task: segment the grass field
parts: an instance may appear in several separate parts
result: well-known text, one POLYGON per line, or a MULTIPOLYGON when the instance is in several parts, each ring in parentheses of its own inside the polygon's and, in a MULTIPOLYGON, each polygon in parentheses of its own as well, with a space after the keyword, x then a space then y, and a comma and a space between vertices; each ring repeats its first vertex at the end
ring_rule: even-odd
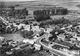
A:
POLYGON ((5 37, 5 39, 11 40, 11 39, 15 41, 22 41, 24 39, 22 35, 19 33, 15 33, 11 34, 1 34, 0 36, 5 37))

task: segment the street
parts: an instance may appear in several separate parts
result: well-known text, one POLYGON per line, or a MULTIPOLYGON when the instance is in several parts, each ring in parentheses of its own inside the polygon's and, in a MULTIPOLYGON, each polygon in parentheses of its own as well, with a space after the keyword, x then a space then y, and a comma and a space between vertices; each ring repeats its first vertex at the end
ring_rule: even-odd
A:
POLYGON ((61 53, 57 50, 56 49, 52 49, 42 43, 41 41, 43 38, 47 38, 48 36, 48 34, 43 34, 45 35, 41 36, 42 37, 38 39, 37 42, 37 43, 41 45, 45 48, 53 52, 53 53, 57 53, 55 54, 62 56, 66 56, 65 53, 61 53))

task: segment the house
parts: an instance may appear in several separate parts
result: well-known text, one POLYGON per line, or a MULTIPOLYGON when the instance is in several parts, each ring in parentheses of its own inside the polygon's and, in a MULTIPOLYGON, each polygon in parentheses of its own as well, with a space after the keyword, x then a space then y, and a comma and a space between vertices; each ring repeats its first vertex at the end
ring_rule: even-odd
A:
POLYGON ((37 44, 34 44, 35 50, 40 50, 41 49, 41 45, 37 44))

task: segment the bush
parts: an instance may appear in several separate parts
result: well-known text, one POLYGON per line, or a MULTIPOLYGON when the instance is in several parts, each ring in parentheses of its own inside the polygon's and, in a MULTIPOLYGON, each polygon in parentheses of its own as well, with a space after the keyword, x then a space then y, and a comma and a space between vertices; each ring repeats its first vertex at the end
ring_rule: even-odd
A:
POLYGON ((37 15, 33 17, 37 20, 35 21, 42 21, 50 19, 50 16, 48 15, 37 15))
POLYGON ((28 31, 26 30, 22 32, 22 36, 25 38, 29 38, 29 39, 33 38, 32 34, 33 36, 33 31, 28 31))
POLYGON ((53 21, 55 25, 56 24, 66 24, 71 23, 67 18, 66 20, 63 16, 61 19, 57 19, 53 21))

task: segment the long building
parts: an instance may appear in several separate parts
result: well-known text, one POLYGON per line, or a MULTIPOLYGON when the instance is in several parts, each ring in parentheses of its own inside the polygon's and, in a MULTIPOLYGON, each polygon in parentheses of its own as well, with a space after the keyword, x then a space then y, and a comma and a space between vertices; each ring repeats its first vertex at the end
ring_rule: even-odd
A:
POLYGON ((67 8, 59 7, 54 7, 52 8, 46 9, 42 9, 36 10, 32 13, 35 15, 64 15, 68 14, 68 12, 67 8))
POLYGON ((47 9, 43 8, 38 10, 34 10, 33 12, 34 18, 38 21, 50 19, 50 16, 60 15, 64 15, 68 14, 68 10, 66 8, 60 7, 54 7, 52 8, 45 8, 47 9))
POLYGON ((0 12, 1 17, 2 15, 11 17, 15 18, 19 18, 17 19, 21 18, 21 19, 26 17, 28 14, 28 10, 25 8, 21 8, 17 7, 19 8, 12 6, 8 7, 0 8, 1 11, 0 12))

